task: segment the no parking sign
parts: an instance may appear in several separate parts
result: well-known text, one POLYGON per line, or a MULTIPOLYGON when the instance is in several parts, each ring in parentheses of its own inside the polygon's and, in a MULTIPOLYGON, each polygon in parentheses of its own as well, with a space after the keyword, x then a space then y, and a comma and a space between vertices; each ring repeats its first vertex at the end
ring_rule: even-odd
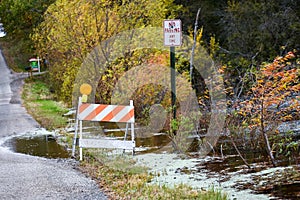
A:
POLYGON ((175 20, 164 20, 163 24, 164 38, 164 45, 167 46, 181 46, 182 44, 182 27, 181 20, 177 19, 175 20))

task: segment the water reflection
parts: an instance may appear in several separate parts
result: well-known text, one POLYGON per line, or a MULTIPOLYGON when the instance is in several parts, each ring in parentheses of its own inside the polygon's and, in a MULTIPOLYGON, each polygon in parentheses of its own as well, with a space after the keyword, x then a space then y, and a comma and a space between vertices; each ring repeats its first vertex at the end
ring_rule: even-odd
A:
POLYGON ((58 144, 54 137, 51 135, 39 135, 41 136, 27 137, 17 137, 13 138, 7 142, 10 147, 11 147, 13 151, 20 153, 49 158, 66 158, 70 157, 68 152, 65 148, 58 144))

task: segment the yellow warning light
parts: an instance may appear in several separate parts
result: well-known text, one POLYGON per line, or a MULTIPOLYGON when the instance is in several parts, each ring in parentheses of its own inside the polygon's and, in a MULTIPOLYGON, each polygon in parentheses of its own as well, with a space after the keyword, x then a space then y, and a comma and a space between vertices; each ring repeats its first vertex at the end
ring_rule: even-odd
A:
POLYGON ((91 85, 85 83, 81 85, 80 88, 80 93, 83 95, 89 95, 91 93, 92 89, 91 85))

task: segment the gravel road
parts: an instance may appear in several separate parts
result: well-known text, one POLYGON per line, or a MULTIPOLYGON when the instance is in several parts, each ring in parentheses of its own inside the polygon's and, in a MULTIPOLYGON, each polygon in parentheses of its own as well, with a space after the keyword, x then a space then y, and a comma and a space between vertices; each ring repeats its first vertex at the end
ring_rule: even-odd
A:
POLYGON ((16 74, 11 72, 7 66, 0 50, 0 200, 7 200, 12 199, 23 200, 38 200, 51 199, 55 200, 66 199, 87 200, 108 199, 103 192, 101 192, 96 183, 88 177, 76 170, 77 161, 69 159, 49 159, 14 153, 2 146, 5 140, 14 135, 34 130, 40 126, 26 111, 22 106, 19 93, 24 78, 28 74, 16 74))

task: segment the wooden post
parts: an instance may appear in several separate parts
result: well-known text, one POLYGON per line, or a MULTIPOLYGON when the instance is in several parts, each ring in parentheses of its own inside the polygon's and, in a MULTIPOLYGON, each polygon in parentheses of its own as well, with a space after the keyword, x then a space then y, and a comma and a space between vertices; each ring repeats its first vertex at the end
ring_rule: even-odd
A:
POLYGON ((76 118, 75 125, 75 129, 73 141, 72 152, 72 157, 75 157, 75 153, 76 141, 78 134, 78 120, 79 122, 78 117, 79 107, 81 103, 81 97, 79 97, 77 108, 76 113, 75 120, 76 118))
MULTIPOLYGON (((82 140, 82 120, 79 120, 79 127, 80 131, 79 132, 80 136, 80 140, 82 140)), ((83 159, 83 150, 81 146, 79 150, 80 150, 80 161, 84 160, 83 159)))
MULTIPOLYGON (((136 143, 135 142, 134 126, 134 122, 132 122, 131 125, 131 136, 132 144, 136 143)), ((130 106, 134 106, 133 101, 134 100, 130 100, 130 106)), ((135 149, 133 146, 132 155, 134 155, 135 149)))

